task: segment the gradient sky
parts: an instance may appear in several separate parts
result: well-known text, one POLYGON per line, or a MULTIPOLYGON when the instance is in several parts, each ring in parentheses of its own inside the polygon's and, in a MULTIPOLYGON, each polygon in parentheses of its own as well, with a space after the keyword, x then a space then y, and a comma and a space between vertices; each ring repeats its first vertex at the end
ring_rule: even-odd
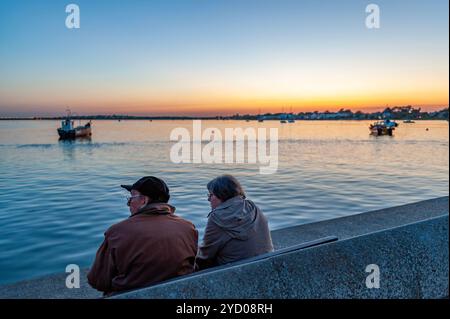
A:
POLYGON ((139 115, 184 114, 199 115, 293 111, 336 110, 342 107, 360 111, 409 104, 427 109, 448 107, 449 71, 448 0, 375 0, 371 1, 353 0, 146 0, 50 0, 46 1, 2 0, 0 4, 0 116, 64 115, 67 106, 79 114, 134 114, 139 115), (381 30, 365 28, 366 6, 369 2, 379 4, 381 11, 381 30), (65 6, 70 3, 78 3, 81 13, 81 28, 69 30, 65 26, 65 6))

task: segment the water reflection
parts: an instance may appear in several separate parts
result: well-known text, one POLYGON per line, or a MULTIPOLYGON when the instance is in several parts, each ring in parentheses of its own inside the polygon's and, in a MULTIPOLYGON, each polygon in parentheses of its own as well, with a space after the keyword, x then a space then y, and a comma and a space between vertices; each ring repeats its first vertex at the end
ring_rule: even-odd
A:
POLYGON ((85 144, 88 143, 88 144, 92 142, 92 136, 85 136, 83 137, 79 137, 72 139, 67 139, 59 138, 58 142, 61 144, 66 144, 73 145, 77 143, 85 144))
POLYGON ((63 139, 59 138, 58 143, 59 146, 62 150, 65 158, 69 159, 70 160, 74 160, 76 159, 75 154, 76 150, 80 145, 84 145, 91 146, 92 144, 92 137, 90 136, 86 136, 84 137, 79 137, 75 139, 63 139))

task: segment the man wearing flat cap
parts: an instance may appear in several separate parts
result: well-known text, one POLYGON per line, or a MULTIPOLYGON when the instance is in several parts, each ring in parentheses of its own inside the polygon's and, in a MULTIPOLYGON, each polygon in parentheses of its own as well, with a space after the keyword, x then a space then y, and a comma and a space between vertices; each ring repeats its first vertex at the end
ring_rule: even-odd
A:
POLYGON ((179 217, 174 214, 175 208, 167 203, 170 197, 168 188, 165 182, 158 178, 151 176, 140 178, 134 185, 120 185, 131 193, 127 201, 131 214, 129 218, 110 227, 105 233, 105 239, 97 252, 95 260, 88 274, 88 281, 91 286, 103 292, 105 296, 151 285, 178 276, 193 273, 198 240, 198 232, 192 223, 179 217))

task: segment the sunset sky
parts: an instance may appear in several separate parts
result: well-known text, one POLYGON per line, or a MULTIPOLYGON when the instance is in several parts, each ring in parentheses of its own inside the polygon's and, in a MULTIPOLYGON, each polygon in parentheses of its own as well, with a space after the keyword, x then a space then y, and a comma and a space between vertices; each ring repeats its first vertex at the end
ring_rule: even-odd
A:
POLYGON ((343 107, 365 111, 398 105, 415 105, 429 110, 448 106, 449 74, 448 0, 376 0, 372 1, 354 0, 147 0, 50 0, 46 1, 2 0, 0 4, 0 116, 34 116, 63 115, 68 107, 78 114, 185 115, 206 115, 290 111, 337 110, 343 107), (377 3, 381 10, 381 29, 367 29, 365 8, 368 3, 377 3), (65 6, 70 3, 78 3, 81 13, 81 29, 67 29, 65 6))

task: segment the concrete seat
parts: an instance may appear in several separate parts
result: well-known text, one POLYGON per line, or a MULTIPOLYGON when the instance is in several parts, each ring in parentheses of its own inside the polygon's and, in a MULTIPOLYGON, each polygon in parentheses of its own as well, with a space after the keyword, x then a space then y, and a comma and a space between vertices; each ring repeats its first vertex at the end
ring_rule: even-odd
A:
POLYGON ((177 281, 183 279, 199 276, 205 275, 205 274, 223 270, 249 263, 263 260, 273 258, 277 256, 321 245, 337 241, 339 237, 333 236, 328 236, 314 240, 291 246, 271 252, 263 254, 257 256, 244 259, 234 262, 223 265, 213 267, 199 271, 186 275, 177 277, 161 282, 148 286, 140 288, 114 294, 109 297, 117 296, 131 292, 137 290, 146 288, 177 281))
MULTIPOLYGON (((304 249, 313 247, 324 244, 330 243, 338 240, 338 237, 334 236, 328 236, 314 240, 291 246, 271 252, 253 257, 248 258, 244 259, 231 263, 219 266, 212 267, 201 271, 198 271, 187 276, 201 275, 206 273, 224 269, 252 262, 272 258, 284 254, 304 249)), ((170 281, 177 280, 175 278, 170 281)))

